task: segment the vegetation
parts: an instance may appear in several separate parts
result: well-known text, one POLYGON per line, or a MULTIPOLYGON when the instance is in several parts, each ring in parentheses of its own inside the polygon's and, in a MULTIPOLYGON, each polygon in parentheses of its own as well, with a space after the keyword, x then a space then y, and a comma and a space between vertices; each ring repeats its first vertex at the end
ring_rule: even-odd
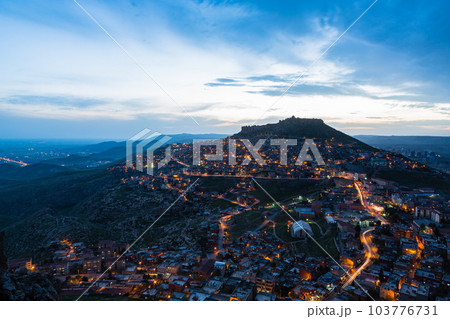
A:
POLYGON ((264 222, 264 219, 260 211, 250 211, 248 212, 244 212, 240 214, 236 215, 232 217, 232 225, 230 231, 230 236, 232 240, 234 240, 242 236, 245 232, 255 230, 260 224, 264 222))
POLYGON ((330 229, 326 230, 322 227, 323 231, 325 232, 324 235, 321 235, 316 225, 311 225, 314 233, 314 239, 308 238, 304 241, 293 244, 297 252, 305 253, 306 255, 314 257, 328 257, 328 253, 334 258, 339 258, 339 253, 334 240, 337 235, 338 231, 336 225, 329 225, 330 229))
MULTIPOLYGON (((308 195, 321 189, 325 186, 319 184, 317 181, 292 179, 293 180, 273 180, 257 179, 257 181, 276 201, 281 202, 285 200, 290 199, 294 196, 303 195, 308 195)), ((209 177, 202 177, 201 185, 206 188, 211 192, 225 193, 227 191, 235 187, 243 178, 232 177, 228 178, 211 176, 209 177)), ((258 185, 254 185, 254 190, 247 192, 247 194, 255 197, 260 200, 260 204, 272 203, 273 201, 258 185)))

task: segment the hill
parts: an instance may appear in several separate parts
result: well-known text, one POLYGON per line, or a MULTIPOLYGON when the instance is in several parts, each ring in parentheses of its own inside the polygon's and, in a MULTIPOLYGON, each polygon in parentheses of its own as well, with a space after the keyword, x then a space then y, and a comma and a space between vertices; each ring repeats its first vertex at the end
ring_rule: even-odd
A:
POLYGON ((372 147, 352 137, 325 124, 323 120, 319 119, 312 119, 291 117, 280 121, 278 123, 261 125, 247 126, 242 127, 240 132, 230 137, 240 139, 265 138, 272 137, 296 139, 308 138, 317 139, 334 139, 335 142, 346 144, 354 144, 366 149, 366 148, 371 149, 372 147))
MULTIPOLYGON (((88 168, 98 168, 104 166, 110 166, 124 159, 126 155, 126 141, 115 142, 113 141, 74 147, 66 149, 64 150, 71 154, 68 156, 50 159, 43 161, 44 164, 63 166, 77 169, 88 168)), ((217 134, 188 134, 184 133, 182 134, 168 135, 172 138, 165 144, 180 143, 192 143, 194 139, 218 139, 226 137, 225 135, 217 134)), ((1 177, 1 169, 0 171, 0 179, 1 177)))

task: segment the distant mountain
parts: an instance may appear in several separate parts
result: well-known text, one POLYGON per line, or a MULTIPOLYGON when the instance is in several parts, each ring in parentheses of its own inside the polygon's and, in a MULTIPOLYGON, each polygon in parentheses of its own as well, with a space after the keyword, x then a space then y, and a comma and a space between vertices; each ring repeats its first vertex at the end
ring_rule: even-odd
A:
POLYGON ((450 136, 447 137, 443 136, 390 136, 367 135, 356 135, 354 137, 369 144, 390 146, 397 145, 440 145, 450 147, 450 136))
POLYGON ((244 138, 248 139, 253 138, 262 138, 273 137, 297 139, 307 138, 318 139, 329 139, 334 138, 335 142, 346 144, 356 144, 363 148, 373 148, 366 144, 352 137, 325 124, 323 120, 319 119, 312 119, 291 117, 280 121, 278 123, 261 125, 248 126, 244 126, 239 133, 233 135, 232 138, 240 139, 244 138))
MULTIPOLYGON (((68 150, 72 155, 65 157, 50 159, 42 162, 51 165, 63 165, 67 167, 77 168, 98 167, 105 165, 110 165, 124 159, 126 155, 126 141, 115 142, 114 140, 101 143, 75 147, 68 150), (80 154, 81 153, 86 153, 86 155, 80 154)), ((168 135, 172 138, 165 144, 182 143, 192 143, 194 139, 217 139, 226 137, 226 135, 216 134, 188 134, 184 133, 182 134, 168 135)))
POLYGON ((105 142, 104 142, 93 144, 79 146, 68 148, 67 151, 73 153, 77 152, 78 153, 84 152, 85 153, 98 153, 103 152, 107 150, 125 145, 125 142, 107 141, 105 142))
MULTIPOLYGON (((105 152, 112 149, 125 148, 126 144, 126 141, 118 141, 120 142, 112 141, 107 141, 99 143, 81 146, 74 147, 68 150, 71 152, 100 153, 105 152)), ((172 138, 166 144, 179 143, 191 143, 195 139, 217 139, 226 137, 226 135, 220 134, 208 134, 210 133, 202 134, 190 134, 184 133, 180 134, 172 134, 174 135, 166 134, 172 138)))

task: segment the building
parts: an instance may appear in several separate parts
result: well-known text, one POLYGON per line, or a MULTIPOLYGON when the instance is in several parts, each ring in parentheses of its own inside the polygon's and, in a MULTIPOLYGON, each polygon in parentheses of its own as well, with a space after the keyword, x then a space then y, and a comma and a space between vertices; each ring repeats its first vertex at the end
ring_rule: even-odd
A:
POLYGON ((337 222, 332 218, 334 217, 329 216, 325 216, 325 220, 326 220, 328 224, 334 224, 337 222))
POLYGON ((256 281, 257 291, 259 292, 263 292, 272 293, 275 287, 275 277, 271 274, 267 272, 259 272, 256 277, 256 281))
POLYGON ((295 207, 294 210, 299 218, 304 219, 310 218, 314 218, 317 216, 315 212, 312 209, 303 207, 295 207))
POLYGON ((427 286, 425 285, 420 284, 416 286, 407 284, 406 285, 405 283, 401 285, 401 288, 399 293, 398 300, 403 301, 416 301, 414 300, 422 301, 426 301, 428 300, 429 290, 427 286))
POLYGON ((55 275, 68 275, 69 273, 69 263, 67 262, 57 262, 50 265, 49 264, 49 269, 53 271, 55 275))
POLYGON ((316 282, 318 285, 323 287, 327 289, 327 290, 331 290, 341 281, 341 277, 332 273, 333 272, 327 272, 318 278, 316 282))
POLYGON ((83 268, 86 272, 91 273, 100 273, 101 271, 102 261, 100 257, 91 257, 93 258, 88 258, 83 261, 83 268))
POLYGON ((310 225, 306 222, 302 220, 300 220, 293 223, 290 229, 292 238, 293 237, 300 238, 308 237, 307 232, 310 236, 314 235, 310 225))
POLYGON ((396 300, 397 294, 398 296, 397 284, 396 284, 392 282, 386 282, 382 284, 380 288, 380 298, 384 299, 382 300, 391 301, 396 300))
POLYGON ((438 224, 449 220, 448 215, 444 214, 441 212, 435 209, 426 207, 418 206, 415 209, 414 214, 415 218, 425 218, 430 220, 438 224))
POLYGON ((315 214, 316 218, 318 216, 322 213, 322 205, 321 201, 316 200, 311 203, 311 209, 315 214))
POLYGON ((370 163, 372 167, 385 166, 387 166, 387 160, 383 158, 377 158, 373 157, 370 159, 370 163))
POLYGON ((128 246, 129 245, 116 243, 115 241, 105 240, 101 240, 103 241, 99 241, 98 246, 100 254, 103 260, 104 259, 112 257, 117 257, 121 255, 127 248, 128 250, 128 246))
POLYGON ((214 266, 214 260, 210 259, 204 259, 200 264, 199 266, 194 269, 194 279, 196 280, 205 281, 209 279, 213 272, 214 266))
POLYGON ((248 285, 240 286, 236 287, 231 295, 229 300, 232 301, 250 301, 254 300, 255 292, 255 288, 254 284, 250 283, 246 284, 248 285))
POLYGON ((32 259, 30 256, 29 258, 13 259, 8 261, 8 269, 10 270, 14 270, 20 268, 25 268, 28 270, 34 270, 34 266, 32 263, 32 259))
POLYGON ((110 270, 114 272, 120 272, 126 269, 126 261, 123 259, 117 259, 112 257, 110 258, 105 259, 104 264, 105 267, 110 267, 110 270))

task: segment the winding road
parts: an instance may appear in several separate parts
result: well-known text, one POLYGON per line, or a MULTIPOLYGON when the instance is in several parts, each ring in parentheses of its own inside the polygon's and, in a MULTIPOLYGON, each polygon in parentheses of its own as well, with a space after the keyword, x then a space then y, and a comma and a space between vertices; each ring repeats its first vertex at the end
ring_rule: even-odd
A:
POLYGON ((376 253, 376 248, 372 241, 371 240, 370 232, 374 230, 374 228, 372 228, 365 231, 361 234, 361 241, 364 246, 364 248, 366 252, 366 259, 362 265, 346 280, 342 287, 343 290, 347 285, 348 285, 352 283, 357 277, 371 262, 372 258, 377 256, 376 253))
MULTIPOLYGON (((358 268, 345 282, 342 287, 343 290, 347 285, 351 284, 364 269, 369 266, 372 260, 370 259, 374 258, 378 258, 376 246, 372 242, 370 234, 375 228, 371 228, 366 230, 361 234, 360 238, 362 243, 364 247, 366 259, 358 268)), ((369 213, 375 217, 383 224, 388 224, 389 222, 384 218, 382 216, 379 211, 372 206, 368 204, 365 198, 366 194, 362 192, 357 182, 355 182, 354 185, 358 192, 359 198, 361 203, 369 213)))

